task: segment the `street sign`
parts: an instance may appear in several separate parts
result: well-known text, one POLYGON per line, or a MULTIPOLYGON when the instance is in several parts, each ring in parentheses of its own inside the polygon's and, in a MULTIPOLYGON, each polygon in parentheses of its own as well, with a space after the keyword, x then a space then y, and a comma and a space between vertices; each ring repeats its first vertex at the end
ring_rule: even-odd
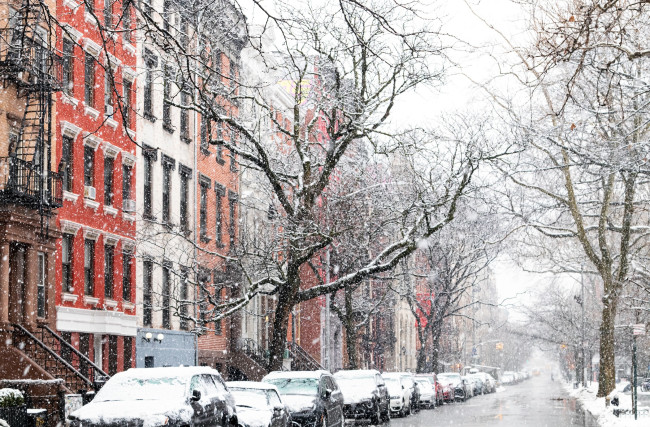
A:
POLYGON ((632 324, 633 330, 633 335, 637 336, 638 335, 645 335, 646 333, 646 328, 645 324, 634 324, 633 326, 632 324))

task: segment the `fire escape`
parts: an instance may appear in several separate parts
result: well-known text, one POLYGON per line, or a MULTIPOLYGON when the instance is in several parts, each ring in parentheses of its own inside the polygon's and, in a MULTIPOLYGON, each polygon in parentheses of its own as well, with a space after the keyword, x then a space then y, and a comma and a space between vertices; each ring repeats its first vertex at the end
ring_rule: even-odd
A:
POLYGON ((52 116, 53 92, 61 89, 62 61, 53 49, 51 32, 46 24, 46 6, 38 0, 23 0, 20 10, 13 17, 9 19, 5 28, 0 29, 0 75, 4 89, 14 85, 18 99, 24 100, 24 109, 18 135, 10 138, 7 156, 0 158, 0 203, 20 205, 37 211, 40 217, 41 233, 47 233, 48 220, 54 209, 62 205, 62 181, 60 176, 51 169, 52 116))
MULTIPOLYGON (((54 243, 57 237, 49 228, 49 223, 57 208, 62 207, 62 177, 52 169, 53 98, 55 92, 62 89, 62 60, 54 48, 55 27, 49 23, 48 7, 40 0, 23 0, 18 10, 9 9, 9 18, 0 29, 0 79, 7 104, 2 107, 13 113, 14 129, 6 134, 0 161, 0 207, 5 212, 22 212, 30 218, 28 224, 22 223, 23 229, 37 237, 30 239, 3 236, 4 244, 17 250, 8 250, 12 257, 18 252, 44 255, 54 259, 54 243)), ((27 300, 41 298, 33 295, 36 273, 30 271, 29 255, 25 258, 3 260, 2 268, 22 264, 27 266, 14 269, 25 273, 14 272, 8 283, 0 283, 14 298, 13 306, 0 307, 3 314, 1 332, 4 339, 5 363, 20 363, 44 376, 51 379, 60 378, 69 392, 90 391, 99 387, 108 376, 87 357, 50 328, 54 322, 54 312, 47 312, 37 315, 27 310, 27 300)), ((15 228, 13 214, 3 218, 3 230, 15 228)))

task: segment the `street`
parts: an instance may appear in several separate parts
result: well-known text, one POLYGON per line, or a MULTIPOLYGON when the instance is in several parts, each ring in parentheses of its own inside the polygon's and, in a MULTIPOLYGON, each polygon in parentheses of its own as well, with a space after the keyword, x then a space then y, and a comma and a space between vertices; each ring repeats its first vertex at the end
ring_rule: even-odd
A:
POLYGON ((581 412, 576 410, 576 402, 568 397, 559 382, 552 382, 548 376, 541 376, 532 378, 519 384, 503 387, 500 392, 474 397, 464 403, 448 404, 433 410, 423 410, 418 413, 406 418, 395 418, 391 420, 391 427, 401 427, 443 425, 466 426, 483 426, 488 425, 511 426, 561 427, 566 426, 597 426, 596 422, 585 418, 581 412))

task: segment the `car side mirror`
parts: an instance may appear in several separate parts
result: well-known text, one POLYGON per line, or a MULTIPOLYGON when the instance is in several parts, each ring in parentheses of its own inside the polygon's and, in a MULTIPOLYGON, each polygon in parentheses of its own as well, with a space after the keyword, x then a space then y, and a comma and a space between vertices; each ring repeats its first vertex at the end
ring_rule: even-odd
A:
POLYGON ((194 401, 199 401, 201 398, 201 392, 202 391, 195 389, 192 391, 192 395, 191 400, 194 401))

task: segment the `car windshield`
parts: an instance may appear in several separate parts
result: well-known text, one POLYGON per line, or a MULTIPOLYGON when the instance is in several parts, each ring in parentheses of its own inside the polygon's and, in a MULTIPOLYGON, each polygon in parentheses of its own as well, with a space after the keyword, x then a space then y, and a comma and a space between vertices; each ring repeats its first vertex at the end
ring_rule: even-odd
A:
POLYGON ((273 378, 265 380, 265 381, 276 386, 281 395, 308 395, 313 396, 318 395, 318 379, 314 378, 273 378))
POLYGON ((387 387, 391 393, 398 391, 401 391, 401 384, 399 380, 395 378, 384 378, 385 383, 387 387))
POLYGON ((461 382, 461 378, 459 376, 455 376, 439 375, 438 377, 440 382, 443 384, 448 384, 457 385, 461 382))
POLYGON ((238 388, 228 387, 235 400, 236 407, 264 409, 270 406, 268 396, 265 390, 254 389, 238 388))
POLYGON ((346 390, 364 389, 365 390, 370 389, 374 389, 376 386, 374 378, 366 377, 349 378, 342 377, 344 378, 335 377, 336 380, 339 386, 345 394, 346 390))
POLYGON ((432 389, 432 385, 431 384, 428 380, 424 379, 417 379, 416 382, 420 387, 420 388, 424 390, 429 391, 432 389))
POLYGON ((104 385, 98 393, 94 400, 99 402, 114 401, 153 400, 181 400, 185 397, 186 383, 186 378, 170 377, 136 378, 130 377, 115 377, 104 385))

